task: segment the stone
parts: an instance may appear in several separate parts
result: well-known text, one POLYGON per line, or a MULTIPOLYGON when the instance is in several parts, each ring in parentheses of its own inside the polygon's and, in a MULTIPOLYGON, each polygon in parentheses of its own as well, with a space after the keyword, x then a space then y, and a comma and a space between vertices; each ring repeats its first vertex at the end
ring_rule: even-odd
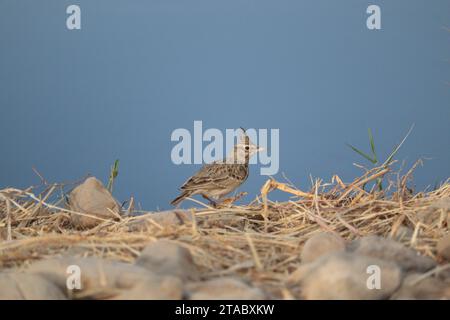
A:
POLYGON ((122 288, 131 287, 141 280, 154 275, 145 269, 131 264, 115 261, 109 261, 99 258, 92 257, 82 258, 69 257, 54 258, 38 261, 32 264, 28 267, 27 272, 33 274, 37 274, 46 278, 56 284, 61 288, 66 289, 66 281, 68 276, 67 269, 70 266, 79 266, 81 273, 81 282, 83 288, 88 289, 98 287, 113 287, 122 288))
POLYGON ((74 213, 70 215, 72 224, 76 227, 83 228, 91 228, 101 223, 105 220, 112 220, 117 218, 121 211, 121 207, 108 190, 103 185, 99 180, 94 177, 88 177, 85 181, 70 192, 68 208, 73 211, 86 214, 100 218, 100 219, 80 215, 74 213))
POLYGON ((168 240, 158 240, 146 246, 135 262, 138 266, 143 267, 157 274, 164 275, 169 275, 177 277, 185 281, 188 280, 197 280, 199 277, 199 273, 189 250, 175 243, 168 240))
POLYGON ((314 300, 318 299, 333 300, 339 299, 350 300, 358 299, 367 300, 387 299, 400 285, 402 278, 402 271, 395 263, 381 260, 377 258, 357 255, 345 252, 340 252, 332 254, 325 255, 311 263, 303 265, 288 277, 288 284, 292 286, 296 285, 300 285, 301 291, 301 295, 306 299, 314 300), (372 272, 374 266, 379 269, 380 289, 372 286, 377 283, 372 281, 377 274, 372 272))
POLYGON ((188 211, 178 210, 172 211, 164 211, 151 213, 147 213, 132 221, 128 225, 128 230, 132 232, 144 231, 150 228, 168 228, 175 227, 192 222, 192 213, 188 211))
POLYGON ((399 226, 395 232, 392 237, 394 241, 410 241, 413 235, 414 231, 414 230, 408 227, 402 225, 400 226, 399 226))
POLYGON ((62 290, 75 297, 90 298, 113 299, 117 296, 124 297, 129 289, 136 298, 139 292, 143 292, 143 288, 153 287, 152 291, 146 296, 151 296, 157 299, 166 299, 178 296, 167 291, 167 285, 171 280, 174 284, 178 279, 172 280, 166 277, 153 273, 145 268, 130 264, 116 261, 110 261, 98 258, 91 257, 85 258, 63 257, 39 261, 33 264, 26 270, 29 274, 38 275, 52 282, 62 290), (68 277, 67 268, 73 265, 80 267, 81 290, 68 290, 66 282, 68 277))
POLYGON ((449 261, 450 261, 450 234, 447 234, 447 235, 441 238, 438 242, 436 247, 437 253, 439 256, 449 261))
POLYGON ((450 218, 449 212, 450 210, 450 197, 445 197, 431 203, 430 206, 418 212, 416 216, 420 222, 428 226, 437 226, 443 223, 447 222, 447 226, 450 218))
POLYGON ((432 205, 433 207, 439 209, 443 209, 449 211, 450 211, 450 197, 445 197, 435 201, 432 205))
POLYGON ((179 300, 183 298, 183 285, 181 279, 174 277, 168 276, 159 278, 155 282, 155 279, 146 279, 138 284, 132 288, 127 290, 123 290, 117 295, 111 299, 118 300, 179 300))
POLYGON ((241 281, 231 277, 223 277, 202 282, 188 283, 186 287, 187 294, 187 298, 191 300, 262 300, 266 298, 264 294, 260 289, 252 287, 241 281))
POLYGON ((62 290, 50 281, 40 276, 14 272, 5 272, 0 274, 0 300, 63 300, 67 299, 62 290))
POLYGON ((337 235, 331 233, 323 232, 315 235, 308 239, 305 243, 302 250, 301 255, 301 259, 302 263, 307 263, 311 262, 315 260, 321 256, 326 254, 338 252, 345 250, 345 241, 337 235))
POLYGON ((383 260, 395 262, 405 271, 413 271, 424 272, 429 270, 436 266, 436 262, 428 257, 422 256, 414 250, 406 247, 400 243, 392 239, 389 239, 377 236, 368 236, 352 241, 347 247, 347 251, 360 255, 378 258, 383 260))
POLYGON ((424 275, 416 273, 406 275, 401 286, 395 293, 391 298, 397 300, 405 300, 418 299, 422 300, 427 299, 431 299, 435 300, 440 299, 450 299, 450 278, 445 281, 431 276, 421 279, 424 275))

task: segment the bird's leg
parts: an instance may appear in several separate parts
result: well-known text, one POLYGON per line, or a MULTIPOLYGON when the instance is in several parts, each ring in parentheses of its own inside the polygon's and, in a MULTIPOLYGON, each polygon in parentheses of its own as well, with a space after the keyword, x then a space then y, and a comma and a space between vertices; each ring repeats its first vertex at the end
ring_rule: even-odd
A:
POLYGON ((217 207, 217 203, 204 194, 202 194, 202 197, 207 200, 208 200, 209 204, 213 207, 215 208, 217 207))
POLYGON ((233 199, 233 203, 240 199, 248 194, 247 192, 241 192, 237 194, 233 199))
POLYGON ((233 197, 225 198, 222 200, 220 204, 223 206, 227 206, 229 207, 235 202, 242 198, 243 196, 247 195, 247 192, 241 192, 239 193, 233 197))

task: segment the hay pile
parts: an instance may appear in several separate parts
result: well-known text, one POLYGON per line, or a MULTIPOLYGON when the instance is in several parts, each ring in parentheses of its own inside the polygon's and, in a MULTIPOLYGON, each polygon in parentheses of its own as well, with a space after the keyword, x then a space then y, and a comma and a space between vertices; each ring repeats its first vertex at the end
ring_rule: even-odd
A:
POLYGON ((364 190, 377 179, 386 177, 390 169, 384 167, 370 170, 351 183, 345 183, 336 175, 328 184, 316 179, 310 192, 299 191, 290 185, 270 180, 262 187, 261 196, 248 205, 217 208, 207 207, 188 211, 190 219, 179 223, 166 223, 162 220, 154 219, 154 213, 134 211, 131 205, 117 220, 101 220, 96 227, 86 230, 75 229, 71 222, 72 215, 87 215, 82 212, 74 212, 66 208, 62 191, 68 186, 58 184, 44 185, 44 191, 38 192, 36 187, 23 190, 8 188, 0 191, 0 269, 23 268, 37 260, 67 253, 73 256, 92 256, 132 263, 147 244, 161 238, 170 239, 189 250, 204 279, 210 279, 220 276, 231 275, 250 281, 253 285, 278 298, 296 298, 295 294, 286 287, 286 277, 300 266, 299 256, 304 242, 318 232, 325 231, 337 234, 347 240, 367 235, 378 235, 395 239, 440 263, 444 263, 436 253, 436 243, 448 232, 450 203, 450 180, 431 191, 414 193, 406 186, 411 173, 390 182, 388 187, 381 191, 374 187, 368 191, 364 190), (270 201, 270 190, 278 189, 292 195, 292 200, 280 203, 270 201))

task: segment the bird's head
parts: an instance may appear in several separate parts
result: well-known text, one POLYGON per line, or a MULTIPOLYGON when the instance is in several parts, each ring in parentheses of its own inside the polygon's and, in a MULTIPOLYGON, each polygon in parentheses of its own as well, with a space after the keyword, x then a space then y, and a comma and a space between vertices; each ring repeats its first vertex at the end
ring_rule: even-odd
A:
POLYGON ((236 163, 248 163, 249 159, 255 154, 264 150, 264 148, 258 146, 253 143, 248 136, 243 128, 241 128, 242 132, 239 138, 239 142, 235 145, 233 151, 232 160, 236 163))

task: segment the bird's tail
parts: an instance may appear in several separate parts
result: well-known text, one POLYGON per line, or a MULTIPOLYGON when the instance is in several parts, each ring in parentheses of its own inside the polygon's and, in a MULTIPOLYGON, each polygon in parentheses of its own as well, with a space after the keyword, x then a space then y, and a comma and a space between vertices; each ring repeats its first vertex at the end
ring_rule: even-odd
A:
POLYGON ((179 196, 172 201, 171 200, 171 205, 176 206, 181 202, 187 197, 191 195, 192 193, 192 191, 183 191, 179 196))

